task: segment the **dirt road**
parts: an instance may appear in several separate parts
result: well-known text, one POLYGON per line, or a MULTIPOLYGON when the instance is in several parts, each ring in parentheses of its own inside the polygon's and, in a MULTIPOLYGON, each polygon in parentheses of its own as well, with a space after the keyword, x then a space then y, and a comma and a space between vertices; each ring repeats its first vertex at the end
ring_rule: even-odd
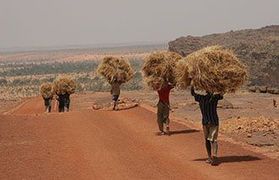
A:
POLYGON ((13 111, 9 114, 0 116, 0 179, 125 179, 238 179, 279 179, 279 162, 253 152, 243 149, 237 145, 220 141, 220 166, 212 167, 204 162, 205 155, 202 132, 197 131, 177 123, 171 123, 172 136, 154 136, 157 129, 155 114, 141 107, 119 112, 86 110, 60 114, 56 113, 48 114, 42 114, 41 98, 34 98, 13 111))

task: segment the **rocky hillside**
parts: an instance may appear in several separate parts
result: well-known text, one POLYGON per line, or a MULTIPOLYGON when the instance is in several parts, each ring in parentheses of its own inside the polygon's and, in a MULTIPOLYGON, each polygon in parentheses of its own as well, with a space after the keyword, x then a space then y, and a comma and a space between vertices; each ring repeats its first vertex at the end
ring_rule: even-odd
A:
POLYGON ((274 25, 256 29, 251 29, 236 31, 232 31, 225 33, 208 35, 200 37, 186 36, 188 37, 181 37, 169 43, 169 50, 172 51, 177 52, 182 55, 186 56, 191 53, 206 46, 213 45, 221 45, 228 48, 232 49, 244 63, 248 65, 250 73, 250 79, 248 83, 249 86, 255 86, 255 85, 279 88, 279 25, 274 25))

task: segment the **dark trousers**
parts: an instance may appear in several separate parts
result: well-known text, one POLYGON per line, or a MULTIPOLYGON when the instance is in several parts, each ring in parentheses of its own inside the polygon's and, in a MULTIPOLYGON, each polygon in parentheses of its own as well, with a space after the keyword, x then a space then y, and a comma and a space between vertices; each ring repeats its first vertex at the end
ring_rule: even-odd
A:
POLYGON ((52 100, 50 99, 44 99, 45 109, 46 112, 51 112, 51 110, 52 100))
POLYGON ((59 102, 59 107, 58 105, 59 112, 64 112, 65 110, 64 106, 64 102, 59 102))

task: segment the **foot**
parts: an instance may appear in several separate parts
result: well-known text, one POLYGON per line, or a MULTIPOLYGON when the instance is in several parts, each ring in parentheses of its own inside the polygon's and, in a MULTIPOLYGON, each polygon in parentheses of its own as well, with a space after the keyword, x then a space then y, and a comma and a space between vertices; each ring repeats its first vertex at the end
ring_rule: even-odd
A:
POLYGON ((215 156, 213 156, 211 165, 214 166, 218 166, 219 165, 218 158, 215 156))
POLYGON ((167 134, 163 131, 161 131, 155 134, 158 136, 161 136, 167 134))
POLYGON ((169 137, 170 136, 170 132, 169 127, 166 127, 166 133, 169 137))
POLYGON ((205 162, 209 164, 212 164, 212 159, 209 157, 205 162))

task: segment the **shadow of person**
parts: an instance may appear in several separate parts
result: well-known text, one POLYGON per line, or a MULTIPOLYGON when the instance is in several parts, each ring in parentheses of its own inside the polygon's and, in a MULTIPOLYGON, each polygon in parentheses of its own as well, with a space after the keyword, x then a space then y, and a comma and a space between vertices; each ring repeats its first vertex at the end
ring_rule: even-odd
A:
MULTIPOLYGON (((247 155, 245 156, 228 156, 218 157, 218 165, 222 164, 223 163, 230 163, 241 162, 254 161, 261 160, 261 158, 254 156, 247 155)), ((206 161, 207 159, 208 158, 204 158, 200 159, 195 159, 192 161, 206 161)))
POLYGON ((195 133, 200 131, 198 130, 192 129, 189 129, 185 130, 181 130, 171 131, 169 132, 171 136, 172 135, 177 135, 182 134, 195 133))

